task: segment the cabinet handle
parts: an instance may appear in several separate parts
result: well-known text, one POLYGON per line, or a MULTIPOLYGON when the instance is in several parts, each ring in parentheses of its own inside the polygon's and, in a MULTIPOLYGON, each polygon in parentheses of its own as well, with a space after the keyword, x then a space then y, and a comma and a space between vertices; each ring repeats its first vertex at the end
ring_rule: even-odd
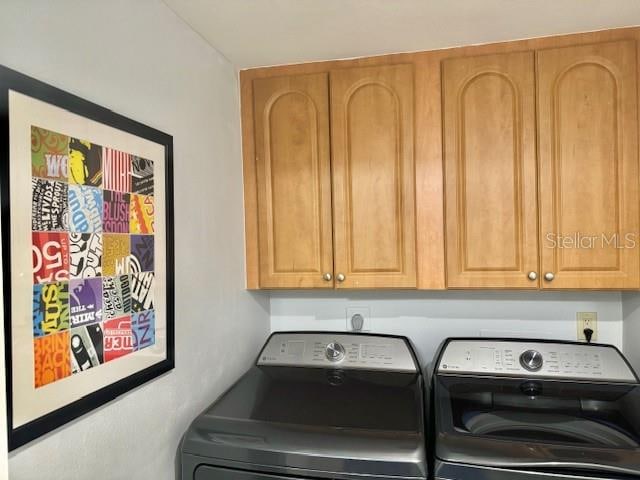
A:
POLYGON ((326 273, 323 275, 323 279, 326 281, 331 281, 332 279, 333 278, 331 273, 326 273))
POLYGON ((339 282, 343 282, 345 279, 346 278, 344 274, 340 273, 336 275, 336 280, 339 282))
POLYGON ((551 272, 547 272, 546 274, 545 272, 544 279, 547 281, 552 281, 555 277, 553 273, 551 272))
POLYGON ((528 279, 532 281, 535 281, 537 278, 537 273, 534 271, 532 271, 528 273, 528 279))

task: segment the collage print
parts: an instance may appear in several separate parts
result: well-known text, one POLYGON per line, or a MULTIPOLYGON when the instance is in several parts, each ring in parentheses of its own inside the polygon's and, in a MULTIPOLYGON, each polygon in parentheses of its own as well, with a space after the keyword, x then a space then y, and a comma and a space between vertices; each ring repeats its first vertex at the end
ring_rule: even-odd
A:
POLYGON ((154 278, 154 178, 152 161, 82 139, 31 126, 31 159, 33 291, 33 310, 34 387, 40 387, 148 347, 155 344, 154 278))

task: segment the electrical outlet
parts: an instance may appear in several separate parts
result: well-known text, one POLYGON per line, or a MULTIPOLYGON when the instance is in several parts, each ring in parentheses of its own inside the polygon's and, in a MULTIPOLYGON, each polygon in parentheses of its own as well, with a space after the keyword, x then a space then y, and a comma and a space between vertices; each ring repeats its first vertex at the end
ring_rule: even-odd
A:
POLYGON ((597 312, 577 312, 576 316, 577 322, 577 337, 578 341, 582 341, 586 342, 586 336, 585 338, 584 330, 588 328, 594 331, 591 340, 594 343, 597 339, 598 334, 597 323, 597 312))
POLYGON ((353 306, 355 307, 346 307, 346 331, 370 331, 370 307, 353 306), (362 327, 358 330, 353 326, 357 326, 360 321, 362 322, 362 327), (359 315, 363 318, 360 318, 353 319, 353 317, 359 315))

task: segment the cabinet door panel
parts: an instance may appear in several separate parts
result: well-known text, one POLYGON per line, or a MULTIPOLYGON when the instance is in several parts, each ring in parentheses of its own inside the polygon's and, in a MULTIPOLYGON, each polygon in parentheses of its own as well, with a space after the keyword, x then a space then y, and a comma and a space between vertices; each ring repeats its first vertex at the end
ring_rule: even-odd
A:
POLYGON ((329 134, 328 79, 326 74, 258 79, 254 81, 254 102, 259 233, 260 287, 265 288, 333 287, 333 282, 323 280, 323 274, 333 272, 331 211, 329 134))
POLYGON ((331 111, 335 271, 345 275, 345 280, 337 287, 354 288, 392 287, 411 288, 416 287, 415 244, 415 183, 413 117, 413 67, 409 65, 391 66, 331 71, 331 111))
POLYGON ((633 41, 616 42, 545 50, 537 52, 539 128, 540 144, 540 197, 542 271, 554 273, 553 281, 542 281, 543 288, 636 288, 640 286, 638 249, 635 245, 638 228, 638 142, 636 66, 636 47, 633 41))
POLYGON ((536 288, 539 281, 528 279, 528 273, 537 271, 538 260, 537 245, 534 58, 533 51, 509 54, 452 59, 443 62, 443 90, 447 271, 447 286, 451 288, 489 287, 502 288, 536 288))

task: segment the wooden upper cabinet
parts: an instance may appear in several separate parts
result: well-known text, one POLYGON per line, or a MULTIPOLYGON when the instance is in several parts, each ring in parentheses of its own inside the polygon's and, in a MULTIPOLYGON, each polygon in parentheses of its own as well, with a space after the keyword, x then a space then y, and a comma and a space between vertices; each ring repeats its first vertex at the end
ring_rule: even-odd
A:
POLYGON ((640 27, 497 44, 352 60, 255 69, 241 72, 247 275, 247 288, 475 288, 640 289, 640 205, 638 81, 640 27))
POLYGON ((259 249, 259 276, 261 288, 333 287, 333 281, 325 281, 322 275, 333 272, 329 124, 328 83, 327 73, 297 76, 257 79, 253 81, 255 143, 259 249))
POLYGON ((538 267, 536 186, 535 101, 534 52, 504 54, 451 59, 443 62, 443 131, 445 178, 447 287, 454 288, 491 287, 498 288, 536 288, 539 281, 535 278, 538 267))
POLYGON ((636 45, 634 41, 613 42, 537 51, 541 249, 542 274, 553 274, 553 280, 542 280, 542 288, 640 288, 638 241, 638 138, 636 66, 636 45))
POLYGON ((392 287, 413 289, 416 285, 416 274, 414 128, 414 89, 412 64, 338 70, 330 73, 331 93, 331 133, 332 153, 335 273, 338 287, 354 288, 392 287))

